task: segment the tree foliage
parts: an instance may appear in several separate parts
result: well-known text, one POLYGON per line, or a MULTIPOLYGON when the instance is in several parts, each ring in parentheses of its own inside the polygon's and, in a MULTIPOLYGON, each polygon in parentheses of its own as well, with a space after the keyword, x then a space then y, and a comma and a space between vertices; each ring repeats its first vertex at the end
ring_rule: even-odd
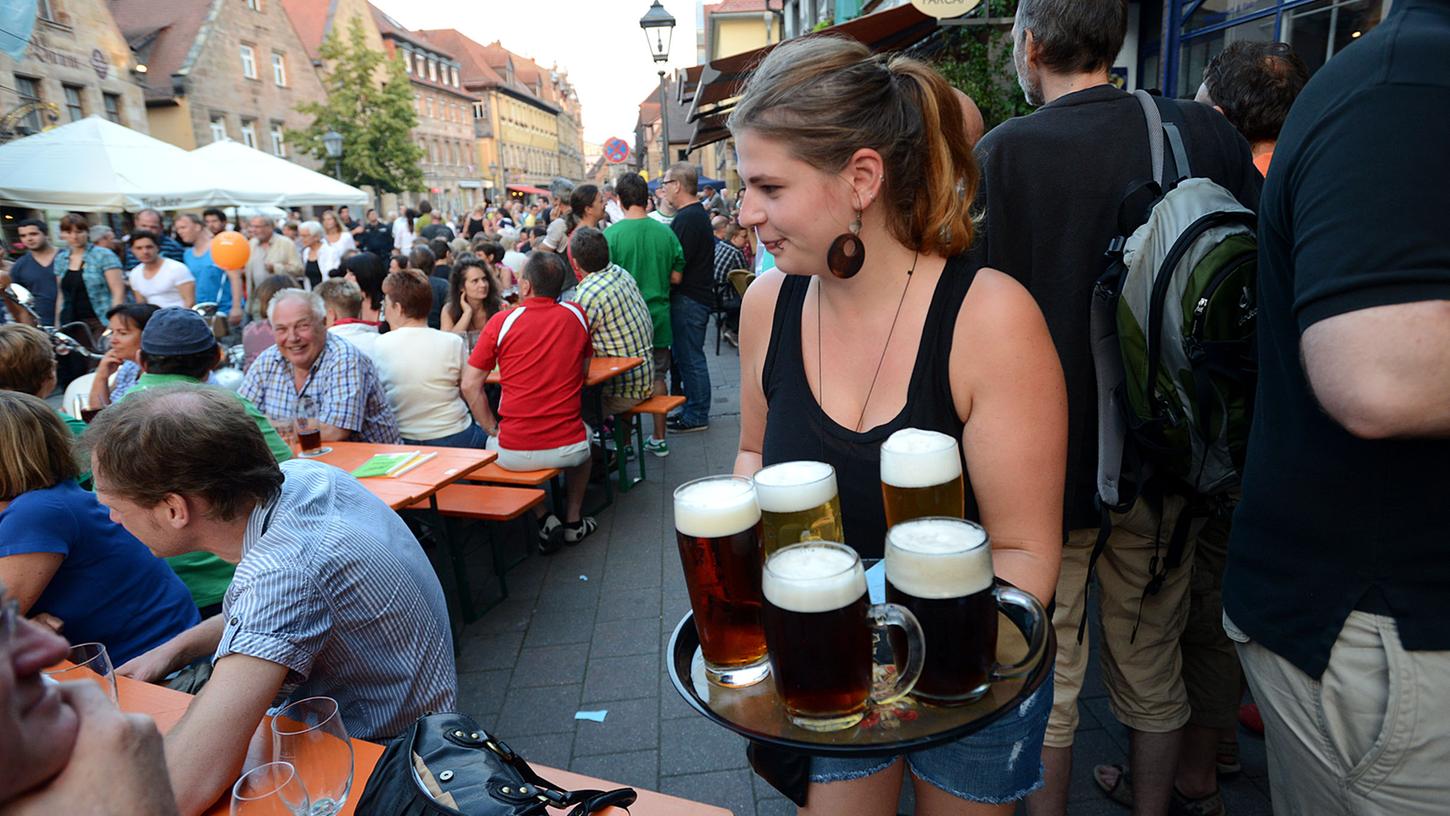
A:
POLYGON ((350 22, 345 43, 333 31, 323 42, 320 53, 325 65, 323 80, 325 102, 304 102, 297 110, 315 118, 305 130, 289 132, 288 139, 303 152, 323 162, 325 172, 335 173, 333 160, 328 157, 321 136, 331 129, 344 136, 340 180, 353 185, 369 185, 380 193, 422 189, 423 178, 420 166, 424 151, 409 136, 417 121, 411 88, 400 58, 392 58, 368 47, 362 22, 356 15, 350 22), (381 71, 382 83, 373 80, 381 71))
MULTIPOLYGON (((1004 23, 955 27, 943 30, 944 45, 930 60, 950 83, 971 97, 978 104, 988 130, 1012 117, 1030 113, 1033 109, 1026 101, 1018 84, 1012 56, 1012 39, 1010 26, 1004 23)), ((1016 0, 993 0, 982 10, 984 14, 1002 15, 999 19, 1009 20, 1016 12, 1016 0)))

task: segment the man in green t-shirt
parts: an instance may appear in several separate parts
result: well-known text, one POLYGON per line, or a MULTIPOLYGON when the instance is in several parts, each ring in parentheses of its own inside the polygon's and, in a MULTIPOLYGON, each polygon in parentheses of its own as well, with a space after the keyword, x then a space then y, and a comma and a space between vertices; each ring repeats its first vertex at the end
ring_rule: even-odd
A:
MULTIPOLYGON (((171 307, 160 310, 153 315, 142 335, 140 359, 143 372, 127 394, 161 386, 177 384, 201 384, 219 362, 221 350, 206 320, 190 309, 171 307)), ((235 566, 211 554, 196 552, 167 558, 168 563, 188 588, 204 619, 219 610, 222 599, 231 582, 235 566)), ((257 425, 276 460, 282 462, 292 458, 291 448, 254 404, 234 392, 229 392, 238 400, 248 415, 257 425)))
MULTIPOLYGON (((649 197, 647 184, 638 173, 622 175, 614 184, 625 218, 604 231, 611 260, 631 273, 647 305, 654 328, 654 397, 668 394, 664 376, 670 367, 670 347, 672 340, 670 309, 670 286, 679 281, 684 269, 684 255, 681 243, 669 227, 647 216, 646 207, 649 197)), ((665 439, 666 431, 664 414, 654 416, 653 434, 644 447, 657 456, 668 456, 669 450, 665 439)))

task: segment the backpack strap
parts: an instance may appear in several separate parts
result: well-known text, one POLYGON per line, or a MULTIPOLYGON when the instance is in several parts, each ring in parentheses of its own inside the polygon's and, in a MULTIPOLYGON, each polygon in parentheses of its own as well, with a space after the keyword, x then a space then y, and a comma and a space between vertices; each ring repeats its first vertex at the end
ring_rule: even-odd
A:
POLYGON ((1164 133, 1161 113, 1152 95, 1145 90, 1139 89, 1132 93, 1141 105, 1145 117, 1148 134, 1152 175, 1153 179, 1159 181, 1163 189, 1167 189, 1167 180, 1164 176, 1164 133))

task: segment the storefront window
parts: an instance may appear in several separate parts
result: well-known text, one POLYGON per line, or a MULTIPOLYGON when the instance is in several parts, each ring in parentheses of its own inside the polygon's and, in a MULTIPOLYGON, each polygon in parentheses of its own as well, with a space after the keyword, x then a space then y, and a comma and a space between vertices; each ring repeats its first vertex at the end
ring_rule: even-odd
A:
POLYGON ((1276 0, 1204 0, 1192 14, 1184 20, 1184 27, 1187 32, 1220 23, 1274 6, 1276 0))
POLYGON ((1181 48, 1175 95, 1179 98, 1191 98, 1196 94, 1209 61, 1232 42, 1274 42, 1274 16, 1270 15, 1185 41, 1181 48))
POLYGON ((1337 53, 1352 43, 1379 22, 1388 9, 1382 0, 1319 0, 1311 4, 1284 11, 1282 18, 1280 39, 1289 43, 1313 73, 1337 53))

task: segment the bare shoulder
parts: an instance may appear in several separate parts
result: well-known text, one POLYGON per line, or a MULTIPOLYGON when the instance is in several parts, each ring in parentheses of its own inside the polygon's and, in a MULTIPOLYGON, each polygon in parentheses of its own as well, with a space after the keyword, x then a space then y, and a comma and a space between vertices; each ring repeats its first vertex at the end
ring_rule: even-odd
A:
POLYGON ((776 300, 786 275, 778 269, 771 269, 756 277, 748 287, 743 297, 742 312, 773 311, 776 300))
POLYGON ((990 267, 983 267, 977 271, 975 279, 964 300, 958 317, 957 328, 959 332, 965 330, 974 334, 985 331, 998 336, 1004 331, 1015 334, 1027 325, 1043 324, 1042 314, 1034 298, 1022 284, 1004 272, 990 267))

